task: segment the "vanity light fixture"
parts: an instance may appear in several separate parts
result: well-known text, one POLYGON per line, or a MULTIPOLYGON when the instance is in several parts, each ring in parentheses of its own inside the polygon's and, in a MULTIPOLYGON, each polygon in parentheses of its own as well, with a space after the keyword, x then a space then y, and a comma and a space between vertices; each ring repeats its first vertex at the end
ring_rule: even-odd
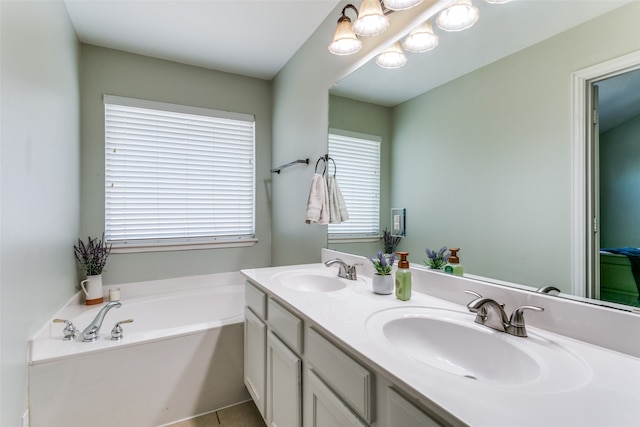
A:
POLYGON ((343 8, 342 13, 338 21, 333 40, 328 47, 328 50, 332 53, 338 55, 349 55, 358 52, 362 47, 362 41, 358 39, 353 29, 352 22, 350 18, 346 14, 346 10, 351 7, 358 15, 358 12, 354 5, 348 4, 343 8))
POLYGON ((429 51, 435 48, 439 42, 439 36, 434 33, 431 22, 428 20, 421 25, 410 32, 402 41, 402 46, 405 50, 416 53, 429 51))
POLYGON ((386 49, 376 57, 376 62, 380 67, 387 68, 399 68, 405 65, 407 61, 407 58, 402 49, 399 42, 395 42, 393 45, 386 49))
POLYGON ((453 4, 440 11, 436 17, 436 23, 439 28, 446 31, 461 31, 469 28, 475 24, 479 18, 479 9, 472 5, 471 0, 456 0, 453 4))
POLYGON ((361 36, 374 36, 383 33, 389 26, 389 21, 383 12, 380 0, 363 0, 360 6, 357 19, 353 24, 353 29, 355 33, 361 36))
POLYGON ((413 7, 421 3, 423 0, 383 0, 384 5, 387 9, 394 10, 405 10, 413 7))

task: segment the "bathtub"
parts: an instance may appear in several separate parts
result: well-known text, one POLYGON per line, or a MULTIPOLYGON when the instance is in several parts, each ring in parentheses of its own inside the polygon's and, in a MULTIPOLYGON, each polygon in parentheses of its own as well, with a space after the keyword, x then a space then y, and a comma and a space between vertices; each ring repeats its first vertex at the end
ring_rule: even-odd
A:
MULTIPOLYGON (((111 309, 105 317, 98 342, 82 343, 81 332, 91 321, 102 306, 84 306, 77 294, 54 318, 71 319, 79 331, 75 341, 62 341, 64 324, 48 322, 30 343, 29 371, 30 427, 130 426, 140 427, 165 425, 249 400, 249 396, 243 384, 243 335, 244 279, 239 272, 121 285, 121 307, 111 309), (118 342, 110 340, 110 332, 115 322, 133 318, 133 323, 123 324, 124 338, 118 342)), ((112 286, 105 286, 105 296, 112 286)))

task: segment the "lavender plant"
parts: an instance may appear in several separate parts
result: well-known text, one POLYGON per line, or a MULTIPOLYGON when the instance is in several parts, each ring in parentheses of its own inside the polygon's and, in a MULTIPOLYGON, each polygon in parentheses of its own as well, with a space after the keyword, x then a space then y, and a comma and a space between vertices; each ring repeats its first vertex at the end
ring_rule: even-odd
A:
POLYGON ((392 236, 390 232, 386 228, 383 232, 383 239, 384 253, 390 254, 394 254, 399 243, 402 237, 398 236, 392 236))
POLYGON ((87 276, 98 275, 102 273, 111 250, 112 246, 105 243, 105 237, 103 233, 101 238, 94 238, 88 237, 88 241, 86 244, 80 239, 78 239, 78 243, 74 246, 74 254, 76 259, 81 265, 86 272, 87 276))
POLYGON ((384 254, 382 251, 378 251, 376 257, 376 258, 369 256, 367 257, 373 264, 377 274, 384 275, 390 275, 391 273, 392 267, 395 261, 395 253, 388 254, 384 254))
POLYGON ((431 250, 428 248, 424 249, 427 255, 427 259, 425 262, 426 265, 434 269, 442 269, 447 263, 449 259, 450 255, 447 247, 443 247, 438 250, 431 250))

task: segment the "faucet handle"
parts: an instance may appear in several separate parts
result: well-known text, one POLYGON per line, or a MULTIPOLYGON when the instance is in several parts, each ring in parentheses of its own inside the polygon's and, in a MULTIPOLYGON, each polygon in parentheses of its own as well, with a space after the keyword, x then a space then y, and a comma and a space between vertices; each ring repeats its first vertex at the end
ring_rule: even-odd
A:
POLYGON ((523 311, 526 310, 530 310, 540 312, 544 311, 542 307, 526 305, 515 309, 510 318, 506 331, 509 334, 521 337, 526 337, 527 335, 524 318, 523 311))
POLYGON ((348 265, 347 268, 347 276, 346 278, 350 280, 357 280, 357 271, 356 266, 361 266, 364 264, 360 263, 355 263, 352 265, 348 265))
POLYGON ((64 335, 63 341, 64 340, 68 340, 66 341, 72 340, 76 338, 76 335, 77 329, 70 320, 58 319, 53 319, 53 323, 65 323, 65 327, 63 331, 64 335))
POLYGON ((554 286, 551 285, 547 286, 541 287, 536 290, 536 292, 546 294, 554 295, 558 295, 561 291, 561 290, 554 286))
POLYGON ((464 292, 471 295, 475 296, 477 298, 481 298, 484 297, 480 294, 474 291, 470 290, 465 290, 464 292))
POLYGON ((116 340, 114 341, 121 340, 123 337, 123 330, 121 326, 119 325, 126 323, 130 323, 134 321, 133 319, 125 319, 127 320, 122 320, 117 322, 111 332, 111 340, 116 340))

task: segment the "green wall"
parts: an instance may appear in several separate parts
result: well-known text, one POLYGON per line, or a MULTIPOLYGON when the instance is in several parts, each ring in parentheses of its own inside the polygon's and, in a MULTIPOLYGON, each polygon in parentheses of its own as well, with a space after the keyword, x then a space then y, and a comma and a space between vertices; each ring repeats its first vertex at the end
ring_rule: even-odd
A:
POLYGON ((640 247, 640 115, 600 135, 600 213, 601 217, 600 228, 601 247, 640 247))
POLYGON ((10 427, 22 425, 22 416, 27 408, 27 371, 28 341, 74 293, 77 277, 72 247, 79 230, 80 141, 79 74, 79 44, 62 1, 0 1, 1 56, 0 97, 1 144, 0 149, 0 326, 0 425, 10 427))
POLYGON ((572 72, 640 49, 640 2, 634 2, 601 17, 496 62, 417 97, 394 108, 392 167, 392 205, 407 207, 407 216, 411 221, 401 249, 410 251, 412 262, 423 262, 425 247, 461 247, 460 256, 465 272, 535 286, 553 284, 568 292, 571 288, 572 113, 572 72))
POLYGON ((81 227, 82 235, 98 236, 104 231, 104 110, 102 96, 107 94, 250 114, 256 115, 256 236, 259 242, 251 247, 116 254, 110 255, 104 275, 105 284, 120 283, 232 271, 247 268, 269 266, 271 262, 271 223, 270 186, 272 115, 271 83, 263 80, 215 71, 89 45, 82 45, 82 146, 81 227))
MULTIPOLYGON (((379 136, 381 137, 380 170, 381 181, 380 186, 380 230, 391 229, 390 218, 390 184, 391 173, 390 168, 391 142, 391 108, 332 95, 329 98, 329 127, 344 130, 379 136)), ((373 255, 379 250, 383 249, 382 242, 378 240, 373 242, 359 243, 347 243, 329 242, 329 247, 336 250, 365 255, 373 255)))

